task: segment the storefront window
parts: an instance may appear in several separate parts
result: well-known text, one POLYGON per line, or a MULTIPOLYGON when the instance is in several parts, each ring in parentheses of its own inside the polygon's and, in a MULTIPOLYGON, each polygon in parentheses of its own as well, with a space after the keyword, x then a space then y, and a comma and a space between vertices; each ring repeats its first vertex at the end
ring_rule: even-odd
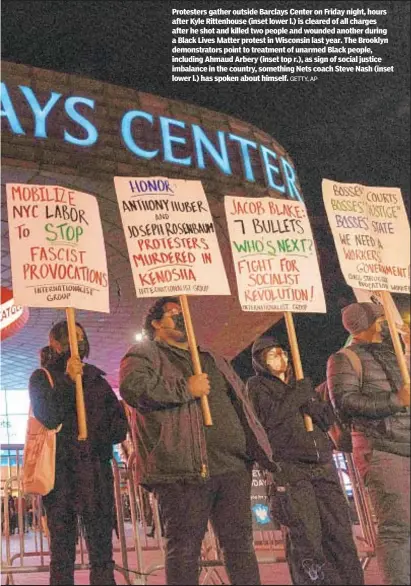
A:
POLYGON ((9 444, 24 444, 25 438, 27 420, 29 408, 29 394, 27 389, 17 390, 8 390, 2 389, 0 392, 0 442, 2 446, 9 444))

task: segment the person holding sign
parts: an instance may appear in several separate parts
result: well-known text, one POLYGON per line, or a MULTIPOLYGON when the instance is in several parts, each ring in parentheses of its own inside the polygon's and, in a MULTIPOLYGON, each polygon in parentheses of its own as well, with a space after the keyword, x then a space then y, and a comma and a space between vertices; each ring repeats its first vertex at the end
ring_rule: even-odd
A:
MULTIPOLYGON (((392 345, 383 342, 382 335, 384 312, 383 306, 367 302, 351 304, 342 310, 342 321, 345 328, 353 337, 350 348, 360 359, 363 372, 357 372, 346 356, 340 353, 333 354, 328 360, 327 371, 327 382, 331 399, 341 416, 352 424, 352 437, 354 462, 368 489, 378 523, 377 558, 387 584, 397 585, 410 584, 410 388, 404 384, 392 345)), ((409 328, 402 331, 402 335, 409 366, 410 337, 409 328)))
POLYGON ((286 556, 293 584, 336 584, 359 585, 364 583, 363 573, 353 538, 348 507, 333 460, 333 447, 325 433, 334 421, 334 415, 330 405, 319 400, 308 379, 295 382, 288 353, 276 339, 266 336, 255 341, 252 350, 253 364, 256 375, 247 381, 247 390, 257 415, 266 431, 276 460, 282 470, 275 474, 271 492, 271 503, 273 518, 282 525, 287 527, 286 556), (304 423, 304 415, 309 415, 313 423, 313 431, 307 432, 304 423))
POLYGON ((145 330, 148 340, 132 347, 120 363, 120 394, 128 404, 136 409, 138 465, 139 482, 154 493, 158 501, 166 542, 166 578, 168 584, 198 584, 201 546, 210 518, 224 554, 227 571, 232 584, 261 584, 253 544, 251 506, 252 461, 258 460, 266 467, 273 466, 269 442, 244 393, 243 383, 225 360, 199 347, 202 374, 195 374, 179 298, 166 297, 158 300, 149 311, 145 323, 145 330), (203 424, 200 402, 201 396, 208 396, 213 425, 207 428, 203 424))
POLYGON ((80 358, 71 356, 67 321, 63 321, 54 325, 50 332, 48 350, 43 347, 41 355, 42 366, 46 367, 51 377, 50 381, 44 369, 34 370, 29 383, 30 399, 34 415, 46 428, 53 429, 62 424, 61 431, 57 434, 56 459, 56 472, 54 489, 43 498, 50 534, 50 583, 54 585, 74 584, 74 575, 77 515, 82 517, 91 567, 89 584, 96 585, 115 584, 112 550, 112 537, 114 506, 113 481, 111 462, 113 455, 113 445, 125 439, 128 427, 124 410, 110 386, 103 377, 104 373, 94 365, 82 363, 82 359, 88 356, 90 348, 86 333, 80 324, 75 324, 80 358), (75 380, 82 373, 84 395, 88 426, 88 437, 86 441, 79 441, 76 408, 76 397, 75 380))

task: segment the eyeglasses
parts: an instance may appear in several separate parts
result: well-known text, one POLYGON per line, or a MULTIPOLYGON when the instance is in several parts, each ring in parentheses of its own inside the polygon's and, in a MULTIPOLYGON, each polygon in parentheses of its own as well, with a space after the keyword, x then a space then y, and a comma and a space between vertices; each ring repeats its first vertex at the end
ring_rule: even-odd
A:
POLYGON ((281 355, 287 358, 289 357, 289 353, 285 350, 281 349, 283 348, 273 347, 275 348, 271 348, 267 353, 268 354, 274 354, 277 356, 281 356, 281 355))
POLYGON ((163 313, 163 317, 172 317, 172 316, 181 314, 181 310, 177 308, 173 308, 163 313))

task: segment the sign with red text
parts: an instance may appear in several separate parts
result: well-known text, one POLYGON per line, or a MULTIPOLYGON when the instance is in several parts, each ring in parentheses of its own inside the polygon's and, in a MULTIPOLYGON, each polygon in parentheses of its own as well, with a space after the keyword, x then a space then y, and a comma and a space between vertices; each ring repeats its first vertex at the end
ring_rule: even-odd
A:
POLYGON ((97 200, 92 195, 53 185, 6 184, 13 290, 16 303, 36 307, 70 307, 87 310, 109 312, 109 294, 107 264, 103 235, 97 200))
POLYGON ((410 293, 410 229, 400 189, 384 187, 371 187, 358 184, 339 183, 325 179, 322 182, 323 197, 328 218, 334 238, 341 268, 347 284, 354 288, 373 290, 386 290, 396 293, 410 293))
POLYGON ((326 309, 320 272, 312 233, 305 206, 302 202, 293 202, 268 197, 264 198, 247 198, 231 196, 225 196, 225 209, 237 281, 240 304, 244 311, 264 311, 315 312, 324 313, 326 309))
POLYGON ((162 177, 115 177, 114 181, 133 274, 137 297, 150 297, 180 295, 231 295, 210 210, 200 181, 192 181, 169 179, 162 177))

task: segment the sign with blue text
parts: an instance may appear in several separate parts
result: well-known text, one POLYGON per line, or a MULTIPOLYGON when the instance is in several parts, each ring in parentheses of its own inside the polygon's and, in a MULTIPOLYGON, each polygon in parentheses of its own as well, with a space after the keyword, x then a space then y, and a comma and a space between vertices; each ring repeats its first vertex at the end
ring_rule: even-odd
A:
POLYGON ((181 295, 231 295, 209 206, 200 181, 191 181, 170 179, 163 177, 115 177, 114 181, 130 259, 137 297, 151 297, 181 295))
MULTIPOLYGON (((295 169, 287 156, 282 152, 239 135, 221 130, 209 132, 201 126, 166 116, 158 116, 146 111, 132 108, 124 112, 120 120, 111 119, 112 128, 120 136, 124 148, 138 159, 167 163, 178 167, 205 170, 210 167, 226 176, 233 176, 236 172, 234 168, 234 160, 240 159, 244 180, 253 183, 262 181, 257 178, 263 174, 265 186, 287 198, 303 200, 295 169), (152 142, 161 146, 153 149, 152 142)), ((63 120, 60 130, 62 140, 69 145, 74 145, 78 148, 89 148, 97 144, 103 131, 94 121, 97 108, 95 99, 80 95, 66 96, 50 88, 48 96, 42 95, 41 106, 35 90, 28 86, 22 85, 8 87, 5 82, 1 82, 1 100, 0 117, 7 123, 11 133, 18 136, 31 135, 32 130, 25 127, 28 110, 33 117, 34 125, 33 137, 43 144, 50 135, 50 120, 57 116, 63 120)), ((45 89, 42 94, 47 94, 45 89)))

